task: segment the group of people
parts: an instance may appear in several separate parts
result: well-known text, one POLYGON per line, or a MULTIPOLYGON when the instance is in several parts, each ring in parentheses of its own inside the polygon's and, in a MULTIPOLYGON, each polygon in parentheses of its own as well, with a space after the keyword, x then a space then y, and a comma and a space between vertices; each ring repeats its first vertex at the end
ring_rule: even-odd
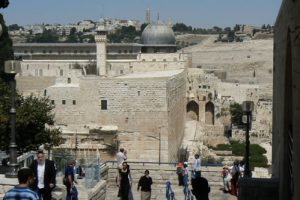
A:
MULTIPOLYGON (((209 198, 210 187, 209 187, 207 179, 201 176, 201 159, 199 154, 195 154, 194 157, 194 161, 191 165, 191 179, 192 193, 196 198, 198 200, 208 200, 209 198)), ((184 163, 179 162, 177 166, 176 172, 178 176, 178 181, 180 186, 184 186, 184 193, 186 193, 188 189, 189 181, 189 163, 187 162, 182 162, 184 163)))
MULTIPOLYGON (((121 200, 133 200, 132 185, 132 179, 130 171, 130 167, 126 160, 127 160, 126 150, 125 152, 124 148, 120 148, 120 150, 116 155, 117 164, 118 166, 116 180, 117 186, 119 187, 118 196, 121 200)), ((150 200, 151 198, 151 191, 152 179, 149 175, 149 170, 145 170, 145 174, 144 175, 140 177, 137 188, 137 191, 141 190, 141 200, 150 200)))
MULTIPOLYGON (((23 168, 18 171, 17 176, 19 184, 10 190, 5 193, 4 200, 28 199, 29 200, 52 200, 52 191, 56 185, 56 169, 54 161, 45 158, 45 154, 42 150, 38 150, 36 155, 36 159, 32 162, 29 168, 23 168)), ((69 161, 68 165, 65 169, 66 185, 67 194, 66 196, 66 200, 78 200, 78 194, 77 190, 75 186, 75 176, 76 172, 74 170, 75 165, 75 161, 69 161)))
POLYGON ((240 178, 243 177, 244 169, 244 163, 242 162, 235 161, 231 167, 229 167, 226 165, 223 166, 223 169, 221 175, 223 178, 224 189, 223 187, 224 192, 230 192, 232 195, 237 196, 238 194, 238 183, 240 178))
POLYGON ((37 200, 41 199, 44 200, 51 200, 52 198, 51 192, 55 186, 56 182, 56 171, 55 167, 54 162, 50 160, 45 158, 44 152, 40 150, 37 153, 37 159, 34 160, 29 168, 23 168, 19 170, 17 175, 19 184, 10 190, 6 192, 5 197, 4 195, 4 200, 26 199, 33 200, 37 200))

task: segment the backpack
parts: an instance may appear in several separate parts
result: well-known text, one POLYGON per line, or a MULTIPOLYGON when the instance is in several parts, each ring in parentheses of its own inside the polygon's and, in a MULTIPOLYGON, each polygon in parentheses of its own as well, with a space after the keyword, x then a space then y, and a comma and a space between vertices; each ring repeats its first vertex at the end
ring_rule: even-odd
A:
POLYGON ((238 180, 238 179, 240 175, 240 171, 239 166, 234 166, 235 172, 232 177, 234 180, 238 180))
POLYGON ((183 171, 182 167, 177 167, 177 169, 176 173, 178 174, 182 174, 183 172, 183 171))
POLYGON ((63 179, 62 183, 63 181, 63 185, 68 185, 69 184, 68 177, 64 176, 63 179))

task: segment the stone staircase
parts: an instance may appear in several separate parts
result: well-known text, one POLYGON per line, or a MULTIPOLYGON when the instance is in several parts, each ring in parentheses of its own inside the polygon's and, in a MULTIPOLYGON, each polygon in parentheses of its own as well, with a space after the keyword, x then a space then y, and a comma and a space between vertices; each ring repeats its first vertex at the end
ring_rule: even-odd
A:
MULTIPOLYGON (((131 172, 133 180, 132 192, 135 199, 140 199, 140 193, 137 189, 137 185, 139 178, 143 175, 145 170, 148 169, 153 180, 151 200, 162 200, 166 199, 166 183, 169 179, 172 189, 175 195, 175 200, 184 200, 183 187, 178 185, 178 178, 175 170, 175 166, 165 165, 143 164, 145 165, 131 164, 131 172)), ((228 194, 223 193, 222 188, 223 184, 221 176, 221 167, 202 167, 202 176, 206 178, 209 182, 211 188, 210 197, 211 200, 233 200, 237 199, 237 198, 228 194)), ((118 200, 117 194, 118 192, 118 187, 116 186, 115 179, 117 171, 115 167, 112 166, 108 172, 107 179, 107 185, 106 200, 118 200)), ((191 186, 188 187, 191 189, 191 186)))

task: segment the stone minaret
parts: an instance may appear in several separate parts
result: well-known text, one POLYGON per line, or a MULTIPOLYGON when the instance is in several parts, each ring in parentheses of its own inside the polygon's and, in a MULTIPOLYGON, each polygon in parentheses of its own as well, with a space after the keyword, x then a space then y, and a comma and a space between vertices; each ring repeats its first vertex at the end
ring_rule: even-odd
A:
POLYGON ((146 11, 145 19, 145 23, 150 24, 151 22, 151 12, 149 7, 146 11))
POLYGON ((95 35, 96 48, 97 70, 97 75, 101 76, 105 76, 106 74, 106 65, 107 55, 106 51, 107 37, 107 32, 104 27, 98 27, 97 34, 98 35, 95 35))

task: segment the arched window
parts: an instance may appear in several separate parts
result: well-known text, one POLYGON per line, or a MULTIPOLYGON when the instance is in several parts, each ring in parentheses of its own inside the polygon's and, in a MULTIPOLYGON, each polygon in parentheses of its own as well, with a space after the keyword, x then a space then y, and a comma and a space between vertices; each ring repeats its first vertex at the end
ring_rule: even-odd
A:
POLYGON ((205 123, 210 125, 214 125, 214 105, 210 100, 205 106, 205 123))
POLYGON ((187 114, 188 119, 197 120, 198 122, 199 118, 199 106, 195 101, 191 101, 187 104, 186 108, 187 114))

